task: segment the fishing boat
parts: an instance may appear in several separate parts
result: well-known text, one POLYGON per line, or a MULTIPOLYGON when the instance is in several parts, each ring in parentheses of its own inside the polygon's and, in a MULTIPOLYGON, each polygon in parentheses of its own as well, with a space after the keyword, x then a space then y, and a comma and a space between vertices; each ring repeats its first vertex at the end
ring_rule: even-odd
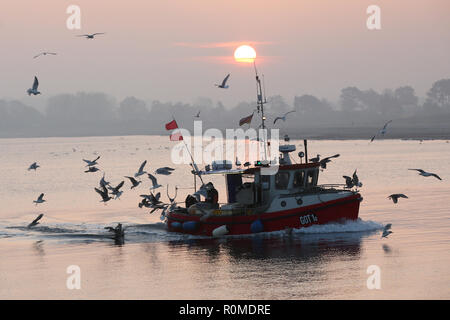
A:
MULTIPOLYGON (((266 159, 258 160, 246 167, 232 167, 231 161, 218 161, 202 170, 193 165, 192 173, 203 181, 210 175, 219 174, 224 176, 227 195, 226 203, 219 204, 216 190, 211 183, 202 183, 201 187, 192 195, 188 195, 183 206, 171 204, 164 213, 168 231, 216 237, 227 235, 238 235, 296 229, 336 222, 358 219, 359 208, 362 198, 358 191, 351 187, 339 184, 318 184, 320 170, 326 168, 329 158, 314 162, 308 161, 307 140, 304 140, 304 150, 298 153, 301 163, 295 163, 290 155, 296 150, 296 146, 289 143, 289 139, 286 135, 284 144, 279 146, 279 159, 274 163, 266 159)), ((257 110, 262 122, 261 127, 265 129, 264 105, 266 101, 255 65, 257 88, 257 110)), ((263 140, 265 149, 267 143, 263 140)))

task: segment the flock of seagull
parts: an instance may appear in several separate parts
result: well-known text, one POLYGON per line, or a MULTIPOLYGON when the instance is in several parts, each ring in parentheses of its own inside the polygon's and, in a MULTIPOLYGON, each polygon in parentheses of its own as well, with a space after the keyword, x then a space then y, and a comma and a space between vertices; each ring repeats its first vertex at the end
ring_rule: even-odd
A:
MULTIPOLYGON (((39 82, 37 76, 35 76, 34 79, 32 87, 27 90, 28 95, 38 95, 42 93, 38 90, 39 82)), ((94 39, 94 37, 98 35, 104 34, 106 33, 92 33, 94 34, 89 34, 77 35, 77 37, 84 37, 87 39, 94 39)), ((40 58, 38 57, 49 55, 56 55, 58 54, 54 52, 44 51, 34 56, 33 59, 40 58)))
MULTIPOLYGON (((152 191, 163 186, 157 182, 157 178, 152 174, 146 171, 145 168, 147 161, 146 159, 140 166, 137 171, 133 176, 123 176, 129 180, 131 184, 130 190, 139 186, 143 181, 138 178, 145 175, 151 180, 150 194, 141 194, 142 200, 138 205, 139 208, 145 207, 154 209, 149 213, 152 213, 158 209, 165 209, 169 206, 159 201, 161 195, 159 191, 155 196, 152 191)), ((99 187, 94 188, 95 192, 99 194, 101 198, 100 202, 106 203, 112 199, 116 200, 120 198, 123 193, 121 189, 125 183, 125 179, 115 186, 105 179, 105 171, 101 179, 100 178, 99 187)), ((85 172, 86 173, 96 172, 100 170, 97 166, 100 156, 92 160, 82 159, 88 168, 85 172)), ((114 232, 115 240, 123 238, 124 233, 124 229, 120 223, 115 228, 109 227, 104 227, 109 231, 114 232)), ((169 167, 162 167, 155 170, 155 174, 164 175, 170 175, 176 169, 169 167)), ((44 215, 42 213, 36 218, 26 227, 31 228, 37 225, 44 215)), ((32 201, 36 206, 45 202, 44 193, 41 193, 37 199, 32 201)), ((29 166, 28 171, 32 170, 36 171, 40 166, 36 161, 29 166)), ((175 199, 169 197, 171 204, 173 204, 175 199)))

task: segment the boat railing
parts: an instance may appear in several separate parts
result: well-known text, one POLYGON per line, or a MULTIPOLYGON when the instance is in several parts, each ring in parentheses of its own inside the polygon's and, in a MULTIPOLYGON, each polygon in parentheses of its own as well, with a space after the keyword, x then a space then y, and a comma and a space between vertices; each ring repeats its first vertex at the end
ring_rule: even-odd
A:
POLYGON ((349 188, 345 185, 347 184, 320 184, 322 185, 317 185, 317 187, 326 189, 327 188, 334 188, 338 187, 349 188))

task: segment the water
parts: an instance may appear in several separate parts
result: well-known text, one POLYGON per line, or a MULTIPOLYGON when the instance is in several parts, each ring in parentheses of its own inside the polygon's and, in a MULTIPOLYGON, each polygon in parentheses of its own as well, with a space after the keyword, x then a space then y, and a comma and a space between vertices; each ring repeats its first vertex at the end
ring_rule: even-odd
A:
MULTIPOLYGON (((360 140, 334 141, 309 141, 309 156, 340 154, 320 176, 320 183, 345 182, 341 175, 351 175, 356 168, 363 185, 360 221, 307 228, 288 235, 283 232, 215 239, 168 233, 158 215, 138 208, 139 194, 147 193, 150 181, 145 178, 142 185, 132 191, 127 180, 121 198, 104 205, 94 190, 103 173, 86 173, 82 159, 93 159, 100 154, 99 167, 106 172, 106 179, 116 185, 127 175, 133 175, 143 160, 148 160, 148 171, 167 165, 177 168, 172 176, 157 176, 161 185, 169 184, 170 196, 174 195, 174 186, 191 187, 193 182, 188 166, 170 164, 170 148, 175 144, 166 137, 129 136, 125 137, 54 138, 36 139, 0 139, 0 204, 0 299, 56 299, 329 299, 450 299, 450 213, 448 200, 450 195, 450 144, 445 141, 413 141, 385 140, 372 143, 360 140), (81 269, 81 290, 69 290, 66 286, 68 265, 78 265, 81 269), (381 289, 368 290, 367 285, 367 267, 378 265, 381 272, 381 289), (120 222, 126 227, 125 244, 117 245, 104 228, 120 222), (406 168, 420 168, 439 174, 443 180, 422 177, 406 168), (40 212, 45 214, 40 224, 31 231, 25 228, 40 212), (400 199, 398 205, 387 199, 390 193, 405 193, 410 199, 400 199), (393 234, 381 240, 381 227, 391 222, 393 234), (35 160, 42 166, 36 172, 25 170, 35 160), (43 193, 47 202, 36 206, 31 202, 43 193)), ((217 176, 213 181, 224 201, 223 176, 217 176)), ((177 200, 183 201, 190 189, 179 189, 177 200)), ((162 198, 167 199, 165 189, 161 188, 162 198)))

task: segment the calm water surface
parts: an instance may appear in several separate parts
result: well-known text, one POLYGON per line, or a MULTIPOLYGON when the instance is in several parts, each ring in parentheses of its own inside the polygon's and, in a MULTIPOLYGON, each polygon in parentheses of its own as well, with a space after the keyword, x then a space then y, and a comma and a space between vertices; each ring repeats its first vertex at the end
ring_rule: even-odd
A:
MULTIPOLYGON (((132 191, 127 180, 121 198, 103 205, 94 190, 105 170, 107 180, 117 185, 125 175, 133 175, 143 160, 148 160, 147 171, 166 165, 177 168, 172 176, 157 176, 162 185, 168 184, 171 196, 175 185, 186 188, 192 186, 192 176, 187 165, 173 165, 170 161, 170 147, 175 144, 166 137, 127 136, 112 137, 22 139, 0 139, 0 299, 56 299, 265 299, 450 299, 450 144, 446 141, 411 141, 387 140, 370 143, 361 140, 339 141, 309 141, 309 156, 340 154, 320 176, 320 183, 345 182, 341 175, 351 175, 356 168, 363 185, 360 221, 338 225, 316 226, 295 232, 290 236, 282 232, 250 236, 209 239, 167 232, 157 213, 151 214, 137 207, 140 194, 147 193, 150 182, 145 178, 142 185, 132 191), (104 229, 119 222, 127 226, 125 244, 117 246, 104 229), (81 269, 81 290, 69 290, 66 286, 68 265, 78 265, 81 269), (369 265, 378 265, 381 271, 381 290, 368 290, 366 283, 369 265), (100 154, 99 167, 103 170, 96 173, 84 173, 84 159, 93 159, 100 154), (407 168, 419 168, 439 174, 443 180, 422 177, 407 168), (46 214, 39 225, 31 231, 23 228, 40 213, 46 214), (405 193, 410 199, 401 199, 397 205, 386 198, 390 193, 405 193), (391 222, 393 234, 381 240, 380 227, 391 222), (45 192, 46 203, 36 206, 32 202, 41 192, 45 192), (35 172, 25 170, 35 160, 42 166, 35 172)), ((224 201, 223 176, 217 176, 213 180, 224 201)), ((190 189, 179 189, 177 200, 182 201, 190 189)), ((165 189, 161 189, 162 197, 167 200, 165 189)))

